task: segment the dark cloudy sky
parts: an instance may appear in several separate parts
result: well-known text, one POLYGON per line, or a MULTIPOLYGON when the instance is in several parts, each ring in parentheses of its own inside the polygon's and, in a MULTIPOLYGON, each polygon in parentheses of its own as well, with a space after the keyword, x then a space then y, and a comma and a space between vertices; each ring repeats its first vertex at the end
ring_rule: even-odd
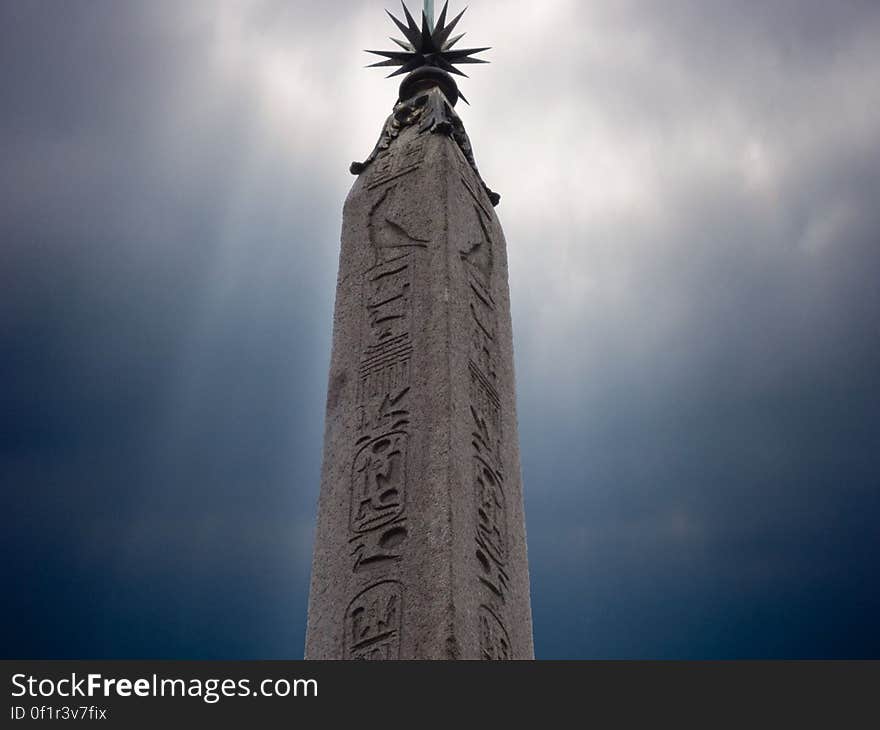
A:
MULTIPOLYGON (((461 87, 473 105, 461 110, 487 183, 504 195, 498 210, 508 239, 536 652, 539 658, 880 657, 880 4, 869 0, 474 1, 462 24, 473 44, 494 46, 461 87)), ((368 154, 397 92, 359 49, 387 45, 391 1, 217 0, 1 0, 0 9, 0 448, 4 657, 298 658, 302 655, 342 203, 352 181, 347 164, 368 154)))

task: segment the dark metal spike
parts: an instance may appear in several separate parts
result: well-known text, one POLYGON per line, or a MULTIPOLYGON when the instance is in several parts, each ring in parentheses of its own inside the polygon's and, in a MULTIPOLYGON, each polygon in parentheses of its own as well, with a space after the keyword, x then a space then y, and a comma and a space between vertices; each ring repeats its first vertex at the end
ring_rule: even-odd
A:
POLYGON ((442 69, 448 72, 465 77, 468 75, 454 67, 449 61, 442 57, 436 57, 435 59, 438 66, 442 69))
POLYGON ((444 45, 442 50, 445 51, 452 48, 458 41, 466 35, 466 33, 462 33, 447 41, 444 45))
POLYGON ((397 59, 404 62, 412 58, 414 54, 412 52, 398 51, 382 51, 366 50, 365 52, 391 59, 397 59))
MULTIPOLYGON (((413 17, 406 6, 404 0, 400 0, 405 14, 405 16, 411 32, 415 38, 421 39, 421 32, 413 17)), ((418 40, 413 43, 418 49, 418 40)))
POLYGON ((393 37, 389 37, 393 42, 405 50, 409 52, 413 52, 414 50, 411 45, 407 42, 402 41, 393 37))
POLYGON ((491 61, 476 58, 466 57, 467 58, 458 59, 450 61, 451 63, 460 64, 487 64, 491 61))
POLYGON ((390 78, 397 75, 407 73, 418 68, 424 64, 424 58, 418 55, 417 57, 405 64, 399 69, 385 77, 390 78))
POLYGON ((441 31, 437 40, 441 47, 446 41, 454 28, 468 8, 466 6, 448 25, 444 27, 442 31, 441 31))
POLYGON ((460 60, 470 56, 490 49, 492 47, 486 47, 482 48, 460 49, 443 52, 444 57, 451 62, 460 62, 460 60))
POLYGON ((424 11, 422 13, 421 42, 421 51, 425 53, 439 52, 440 48, 434 48, 434 44, 427 17, 424 11))
POLYGON ((466 97, 462 94, 460 90, 459 89, 458 95, 459 93, 459 97, 465 104, 470 105, 470 104, 466 97))
POLYGON ((406 26, 392 14, 387 10, 385 11, 388 15, 414 48, 419 41, 420 35, 417 28, 414 33, 412 29, 406 26))
POLYGON ((388 60, 378 62, 371 64, 367 65, 366 68, 380 67, 389 66, 399 66, 404 64, 407 62, 403 61, 394 59, 386 59, 388 60))
POLYGON ((434 27, 434 29, 441 28, 446 24, 446 11, 449 7, 449 0, 443 3, 443 10, 440 11, 440 16, 437 20, 437 23, 434 27))
MULTIPOLYGON (((446 0, 434 28, 434 35, 437 36, 438 34, 438 29, 440 32, 444 28, 448 7, 448 0, 446 0)), ((436 46, 440 49, 440 44, 436 46)))

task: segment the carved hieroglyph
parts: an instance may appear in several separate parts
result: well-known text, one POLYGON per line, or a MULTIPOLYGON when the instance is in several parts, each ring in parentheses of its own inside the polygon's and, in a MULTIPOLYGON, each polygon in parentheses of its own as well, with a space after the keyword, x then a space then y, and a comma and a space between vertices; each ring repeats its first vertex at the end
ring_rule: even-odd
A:
POLYGON ((309 607, 306 657, 316 659, 513 659, 533 657, 528 577, 516 417, 505 241, 493 207, 498 198, 482 182, 461 122, 438 88, 397 104, 371 156, 352 167, 359 176, 345 204, 325 430, 325 449, 309 607))

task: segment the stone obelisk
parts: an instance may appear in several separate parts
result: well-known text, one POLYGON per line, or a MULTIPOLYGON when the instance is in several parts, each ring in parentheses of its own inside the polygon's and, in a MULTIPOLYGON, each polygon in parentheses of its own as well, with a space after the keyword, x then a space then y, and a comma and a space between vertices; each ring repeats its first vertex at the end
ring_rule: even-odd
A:
POLYGON ((515 401, 512 340, 505 241, 494 207, 499 197, 487 188, 477 170, 468 138, 454 107, 461 94, 445 67, 474 51, 450 51, 446 7, 435 26, 424 14, 419 28, 404 7, 407 24, 394 20, 406 35, 409 52, 379 52, 407 72, 397 102, 370 157, 351 166, 358 178, 345 202, 326 414, 323 467, 306 639, 306 659, 533 659, 532 627, 515 401), (437 49, 432 63, 423 62, 431 48, 437 49))

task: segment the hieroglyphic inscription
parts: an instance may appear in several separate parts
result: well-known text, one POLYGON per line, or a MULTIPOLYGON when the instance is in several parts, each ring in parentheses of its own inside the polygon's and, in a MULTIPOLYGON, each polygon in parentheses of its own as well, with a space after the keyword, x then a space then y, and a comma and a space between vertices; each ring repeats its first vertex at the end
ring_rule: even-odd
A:
POLYGON ((505 628, 497 616, 485 606, 481 606, 479 612, 480 659, 489 660, 508 660, 512 658, 509 636, 505 628))
POLYGON ((425 133, 419 133, 405 146, 400 154, 400 158, 399 169, 409 171, 420 166, 425 154, 425 148, 428 137, 425 133))
POLYGON ((475 460, 476 468, 475 480, 477 511, 477 543, 499 566, 507 562, 507 537, 506 508, 504 494, 501 488, 501 475, 489 462, 478 456, 475 460))
POLYGON ((352 480, 354 487, 351 504, 350 527, 353 533, 367 532, 390 522, 402 515, 405 503, 407 436, 406 432, 393 432, 371 440, 359 450, 354 461, 352 480))
POLYGON ((380 195, 370 211, 369 236, 375 264, 364 272, 362 288, 363 295, 362 348, 358 371, 356 432, 350 479, 350 500, 348 528, 352 574, 367 577, 373 583, 351 602, 345 620, 345 656, 354 659, 399 659, 403 588, 395 579, 397 563, 401 560, 407 537, 406 500, 409 453, 412 343, 411 303, 414 260, 412 250, 427 246, 393 218, 393 186, 380 195))
POLYGON ((471 280, 470 285, 469 299, 471 336, 470 341, 470 359, 479 369, 489 383, 494 383, 497 378, 497 339, 495 307, 488 290, 484 289, 477 280, 471 280))
POLYGON ((502 404, 496 387, 499 353, 496 306, 492 294, 493 255, 490 231, 491 217, 474 192, 469 189, 474 199, 474 213, 479 223, 479 240, 471 241, 461 255, 466 275, 470 340, 468 354, 468 373, 471 429, 475 556, 480 605, 479 618, 480 656, 485 659, 508 659, 512 656, 509 637, 505 626, 510 583, 507 565, 508 557, 507 509, 504 491, 502 404))
POLYGON ((368 366, 377 356, 381 358, 390 346, 389 339, 395 337, 408 337, 407 324, 410 300, 411 276, 410 266, 404 255, 374 267, 369 273, 366 284, 366 310, 368 321, 368 342, 361 364, 362 369, 368 366))
POLYGON ((352 465, 349 534, 353 572, 358 573, 368 570, 378 573, 400 560, 407 533, 405 514, 410 413, 408 406, 412 349, 410 330, 410 297, 412 281, 412 262, 408 253, 378 264, 367 271, 364 282, 365 340, 359 371, 357 392, 358 408, 356 450, 352 465))
POLYGON ((381 404, 369 415, 388 418, 391 412, 383 412, 386 398, 392 398, 392 394, 399 393, 397 400, 406 395, 404 391, 409 380, 412 349, 409 332, 394 336, 390 334, 393 330, 393 315, 389 315, 385 320, 375 319, 376 328, 389 333, 388 338, 384 341, 369 347, 360 365, 358 387, 360 397, 359 402, 364 412, 366 405, 381 398, 381 404))
POLYGON ((500 453, 502 437, 502 425, 500 400, 496 390, 476 364, 471 360, 468 364, 469 372, 469 396, 475 425, 480 443, 483 451, 495 454, 500 453))
POLYGON ((407 536, 405 514, 407 474, 408 435, 409 413, 403 404, 409 390, 407 386, 396 390, 385 391, 376 399, 377 389, 361 388, 363 397, 358 425, 358 451, 353 462, 351 510, 349 524, 351 551, 354 572, 386 567, 402 558, 401 548, 407 536))
POLYGON ((384 190, 373 205, 370 212, 369 238, 375 264, 395 259, 408 253, 414 248, 426 248, 429 241, 424 231, 415 230, 424 226, 417 225, 423 221, 410 215, 408 221, 401 213, 398 197, 398 185, 391 185, 384 190))
POLYGON ((345 630, 344 653, 346 659, 365 660, 399 659, 403 604, 402 588, 399 582, 387 580, 377 583, 364 590, 353 599, 346 612, 344 624, 345 630))
POLYGON ((485 419, 471 406, 472 415, 474 419, 472 472, 475 530, 475 555, 477 560, 478 580, 481 585, 483 601, 503 621, 510 590, 510 580, 507 567, 508 554, 507 535, 507 512, 503 473, 500 467, 500 453, 488 447, 485 419))
POLYGON ((427 135, 418 133, 402 150, 395 150, 393 145, 377 156, 373 164, 366 185, 369 190, 392 181, 419 168, 423 159, 427 135))

